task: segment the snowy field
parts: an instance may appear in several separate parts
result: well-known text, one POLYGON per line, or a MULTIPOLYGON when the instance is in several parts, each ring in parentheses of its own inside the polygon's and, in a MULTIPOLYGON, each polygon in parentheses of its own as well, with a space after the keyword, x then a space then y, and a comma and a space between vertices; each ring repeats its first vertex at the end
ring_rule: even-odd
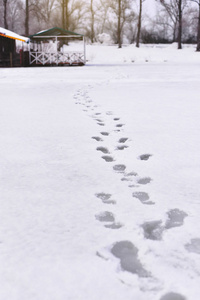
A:
POLYGON ((176 45, 162 46, 151 46, 118 48, 109 46, 87 46, 87 65, 83 67, 24 68, 0 69, 0 267, 0 300, 197 300, 200 293, 200 226, 199 222, 200 202, 200 117, 200 53, 195 53, 195 46, 184 46, 184 50, 176 50, 176 45))

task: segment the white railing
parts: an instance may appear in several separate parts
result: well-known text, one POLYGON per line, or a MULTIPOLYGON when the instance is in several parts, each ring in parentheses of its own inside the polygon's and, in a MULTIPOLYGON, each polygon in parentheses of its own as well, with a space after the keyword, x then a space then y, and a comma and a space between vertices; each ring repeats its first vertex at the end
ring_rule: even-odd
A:
POLYGON ((77 51, 64 53, 62 52, 56 52, 58 53, 52 52, 38 52, 30 51, 30 65, 80 65, 85 64, 85 60, 84 53, 80 52, 75 52, 77 51))

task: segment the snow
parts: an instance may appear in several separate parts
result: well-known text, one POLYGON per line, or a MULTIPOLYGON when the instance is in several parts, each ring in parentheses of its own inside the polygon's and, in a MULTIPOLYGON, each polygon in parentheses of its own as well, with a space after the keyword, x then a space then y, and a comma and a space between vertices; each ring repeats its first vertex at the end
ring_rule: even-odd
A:
POLYGON ((1 35, 5 35, 7 37, 13 37, 11 38, 16 39, 24 42, 29 43, 29 38, 19 35, 18 34, 4 28, 0 27, 0 33, 1 35))
POLYGON ((195 50, 195 46, 184 45, 184 50, 176 50, 176 45, 134 47, 128 46, 118 49, 113 46, 87 46, 87 65, 83 67, 24 68, 0 69, 0 163, 1 167, 0 194, 0 300, 82 300, 121 299, 154 300, 191 300, 196 298, 200 291, 200 234, 199 216, 200 146, 199 136, 200 128, 199 114, 200 74, 200 55, 195 50))

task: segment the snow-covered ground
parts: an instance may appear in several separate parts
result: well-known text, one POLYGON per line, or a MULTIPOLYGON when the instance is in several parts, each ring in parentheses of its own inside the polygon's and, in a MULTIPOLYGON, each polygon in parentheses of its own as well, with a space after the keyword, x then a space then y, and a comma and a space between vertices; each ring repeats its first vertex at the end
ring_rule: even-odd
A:
POLYGON ((0 69, 0 257, 0 300, 186 300, 197 299, 200 292, 200 226, 199 222, 200 202, 200 117, 200 54, 195 52, 195 45, 177 51, 174 44, 164 47, 151 45, 137 49, 133 46, 118 49, 110 46, 87 46, 87 65, 83 67, 33 68, 0 69))

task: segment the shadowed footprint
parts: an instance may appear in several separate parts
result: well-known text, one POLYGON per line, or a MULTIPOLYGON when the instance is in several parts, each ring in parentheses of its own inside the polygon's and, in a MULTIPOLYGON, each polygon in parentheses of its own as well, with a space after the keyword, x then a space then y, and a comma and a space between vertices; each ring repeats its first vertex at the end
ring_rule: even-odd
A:
POLYGON ((97 122, 97 124, 101 126, 105 126, 105 124, 100 122, 97 122))
POLYGON ((124 150, 124 149, 129 147, 126 145, 120 145, 122 146, 117 146, 117 148, 115 149, 120 150, 124 150))
POLYGON ((131 273, 136 274, 140 277, 148 277, 150 276, 149 272, 146 271, 138 258, 138 249, 129 241, 119 241, 121 242, 116 242, 112 248, 111 249, 111 253, 116 257, 120 259, 120 264, 122 269, 126 271, 131 273))
POLYGON ((116 121, 120 120, 120 118, 115 118, 112 120, 116 121))
POLYGON ((95 139, 97 141, 102 141, 104 140, 100 137, 92 137, 92 139, 95 139))
POLYGON ((143 231, 144 229, 144 234, 145 238, 152 240, 161 240, 162 238, 162 234, 164 229, 162 225, 161 226, 162 222, 161 220, 157 220, 159 221, 154 221, 146 222, 142 225, 143 231))
POLYGON ((171 292, 172 293, 169 293, 161 297, 160 300, 186 300, 186 298, 180 294, 171 292))
POLYGON ((95 113, 95 115, 101 115, 101 113, 95 113))
POLYGON ((102 157, 106 162, 110 162, 114 161, 114 158, 110 156, 102 156, 102 157))
POLYGON ((110 199, 112 195, 107 193, 97 193, 99 194, 95 194, 97 198, 101 199, 102 200, 106 200, 110 199))
POLYGON ((190 243, 186 244, 185 247, 188 252, 197 253, 195 254, 200 254, 200 238, 193 238, 195 239, 191 239, 190 243))
POLYGON ((145 178, 140 178, 137 182, 140 184, 145 185, 151 182, 152 179, 148 177, 143 177, 145 178))
POLYGON ((140 161, 141 160, 145 160, 145 161, 149 159, 152 155, 150 154, 143 154, 139 156, 140 161))
POLYGON ((127 138, 120 138, 118 142, 120 143, 124 143, 129 139, 127 138))
POLYGON ((144 204, 149 205, 155 204, 155 203, 149 200, 149 195, 145 192, 135 192, 131 195, 134 197, 138 199, 139 201, 140 199, 140 202, 144 204))
POLYGON ((132 171, 132 172, 127 173, 123 176, 131 177, 129 176, 137 176, 138 174, 136 172, 132 171))
POLYGON ((101 132, 102 135, 107 136, 110 134, 107 132, 101 132))
POLYGON ((102 153, 108 154, 109 152, 109 150, 107 148, 103 147, 97 147, 96 150, 99 151, 104 152, 102 153))
POLYGON ((126 168, 126 166, 122 164, 118 164, 118 165, 113 166, 113 169, 118 172, 124 172, 126 168))
POLYGON ((116 127, 120 127, 124 126, 124 124, 117 124, 116 127))
POLYGON ((183 225, 184 221, 184 219, 188 216, 185 212, 180 210, 176 208, 171 210, 167 213, 168 217, 168 220, 166 221, 165 228, 168 229, 176 227, 179 227, 183 225))
POLYGON ((103 212, 99 213, 101 214, 95 215, 95 217, 96 219, 101 222, 114 222, 115 220, 114 216, 111 212, 105 211, 103 212))
POLYGON ((104 225, 104 227, 112 229, 118 229, 122 227, 123 225, 120 223, 115 223, 115 222, 111 224, 104 225))
POLYGON ((102 200, 103 203, 108 204, 116 204, 116 201, 114 200, 110 200, 110 199, 112 195, 110 194, 103 193, 100 193, 96 194, 96 197, 102 200))

